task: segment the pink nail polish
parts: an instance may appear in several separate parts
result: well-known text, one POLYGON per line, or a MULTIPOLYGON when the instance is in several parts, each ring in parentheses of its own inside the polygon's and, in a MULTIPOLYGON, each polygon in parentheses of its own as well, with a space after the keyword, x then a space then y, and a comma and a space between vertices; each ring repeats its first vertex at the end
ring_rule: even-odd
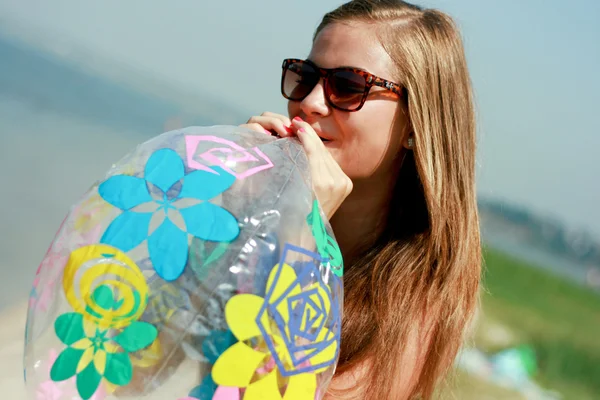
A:
POLYGON ((301 122, 303 121, 302 118, 301 118, 298 116, 297 116, 292 119, 295 121, 301 122))
POLYGON ((300 132, 304 133, 305 131, 305 129, 304 128, 300 128, 299 127, 298 132, 300 132))
POLYGON ((289 133, 292 133, 292 131, 291 127, 285 126, 284 125, 285 130, 289 133))

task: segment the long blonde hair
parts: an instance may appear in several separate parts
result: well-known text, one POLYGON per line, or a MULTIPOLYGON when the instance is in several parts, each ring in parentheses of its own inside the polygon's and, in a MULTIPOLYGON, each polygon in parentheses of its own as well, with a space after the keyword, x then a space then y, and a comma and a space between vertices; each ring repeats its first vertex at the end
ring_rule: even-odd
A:
POLYGON ((437 384, 447 373, 463 341, 464 335, 477 307, 481 268, 481 250, 475 184, 476 129, 470 81, 461 37, 452 19, 440 11, 422 8, 399 0, 353 0, 325 15, 315 34, 315 38, 328 24, 357 22, 376 25, 380 41, 394 62, 397 82, 406 89, 408 111, 414 135, 414 149, 405 157, 395 191, 387 232, 376 247, 365 253, 356 264, 347 267, 345 278, 345 297, 341 352, 338 373, 349 371, 363 362, 370 360, 372 367, 368 373, 365 392, 372 399, 388 399, 397 377, 406 372, 398 361, 409 344, 409 337, 417 325, 420 338, 427 337, 420 370, 411 397, 431 398, 437 384))

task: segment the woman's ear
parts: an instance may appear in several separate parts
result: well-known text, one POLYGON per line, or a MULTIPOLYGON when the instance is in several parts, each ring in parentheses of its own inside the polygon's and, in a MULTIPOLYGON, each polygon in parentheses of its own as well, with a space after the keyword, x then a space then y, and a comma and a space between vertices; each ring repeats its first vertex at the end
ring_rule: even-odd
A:
POLYGON ((411 150, 413 149, 415 144, 414 145, 415 137, 414 139, 414 134, 412 131, 405 135, 405 136, 403 140, 402 145, 405 149, 411 150))

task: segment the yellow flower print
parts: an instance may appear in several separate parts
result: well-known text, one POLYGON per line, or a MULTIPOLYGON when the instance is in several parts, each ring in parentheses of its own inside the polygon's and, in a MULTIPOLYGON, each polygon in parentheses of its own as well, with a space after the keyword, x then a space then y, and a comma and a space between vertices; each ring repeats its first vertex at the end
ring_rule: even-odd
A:
POLYGON ((244 388, 243 400, 314 400, 317 387, 317 375, 329 369, 336 362, 339 348, 339 311, 337 306, 332 307, 332 296, 330 288, 321 280, 318 269, 301 266, 299 277, 289 264, 278 264, 273 269, 268 278, 265 298, 251 294, 239 294, 230 299, 225 309, 227 323, 238 342, 226 350, 215 363, 212 370, 212 376, 215 383, 222 386, 244 388), (309 284, 301 285, 306 280, 310 280, 309 284), (314 283, 316 271, 318 277, 314 283))

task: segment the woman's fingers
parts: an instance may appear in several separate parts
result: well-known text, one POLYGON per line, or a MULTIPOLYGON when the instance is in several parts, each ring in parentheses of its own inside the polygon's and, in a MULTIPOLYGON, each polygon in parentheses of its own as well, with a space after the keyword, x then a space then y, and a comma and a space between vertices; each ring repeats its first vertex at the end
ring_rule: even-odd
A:
POLYGON ((292 122, 292 125, 295 129, 297 133, 298 138, 302 143, 308 157, 310 158, 312 154, 321 152, 323 156, 326 151, 328 155, 329 154, 319 136, 309 124, 296 117, 292 122))
POLYGON ((288 117, 284 115, 266 111, 268 112, 262 112, 261 116, 266 117, 270 117, 274 118, 279 119, 284 123, 284 125, 291 128, 292 123, 289 117, 288 117))
POLYGON ((263 115, 259 116, 253 116, 248 120, 247 124, 259 124, 265 129, 274 133, 281 137, 288 137, 292 135, 292 130, 290 126, 285 123, 283 119, 272 116, 268 116, 263 115))
POLYGON ((240 125, 240 126, 254 131, 271 135, 273 133, 271 132, 258 123, 247 123, 240 125))
POLYGON ((313 188, 321 206, 328 218, 331 218, 345 199, 350 193, 353 187, 352 182, 342 170, 318 135, 310 125, 298 118, 295 118, 292 123, 303 146, 307 155, 312 178, 313 188))

